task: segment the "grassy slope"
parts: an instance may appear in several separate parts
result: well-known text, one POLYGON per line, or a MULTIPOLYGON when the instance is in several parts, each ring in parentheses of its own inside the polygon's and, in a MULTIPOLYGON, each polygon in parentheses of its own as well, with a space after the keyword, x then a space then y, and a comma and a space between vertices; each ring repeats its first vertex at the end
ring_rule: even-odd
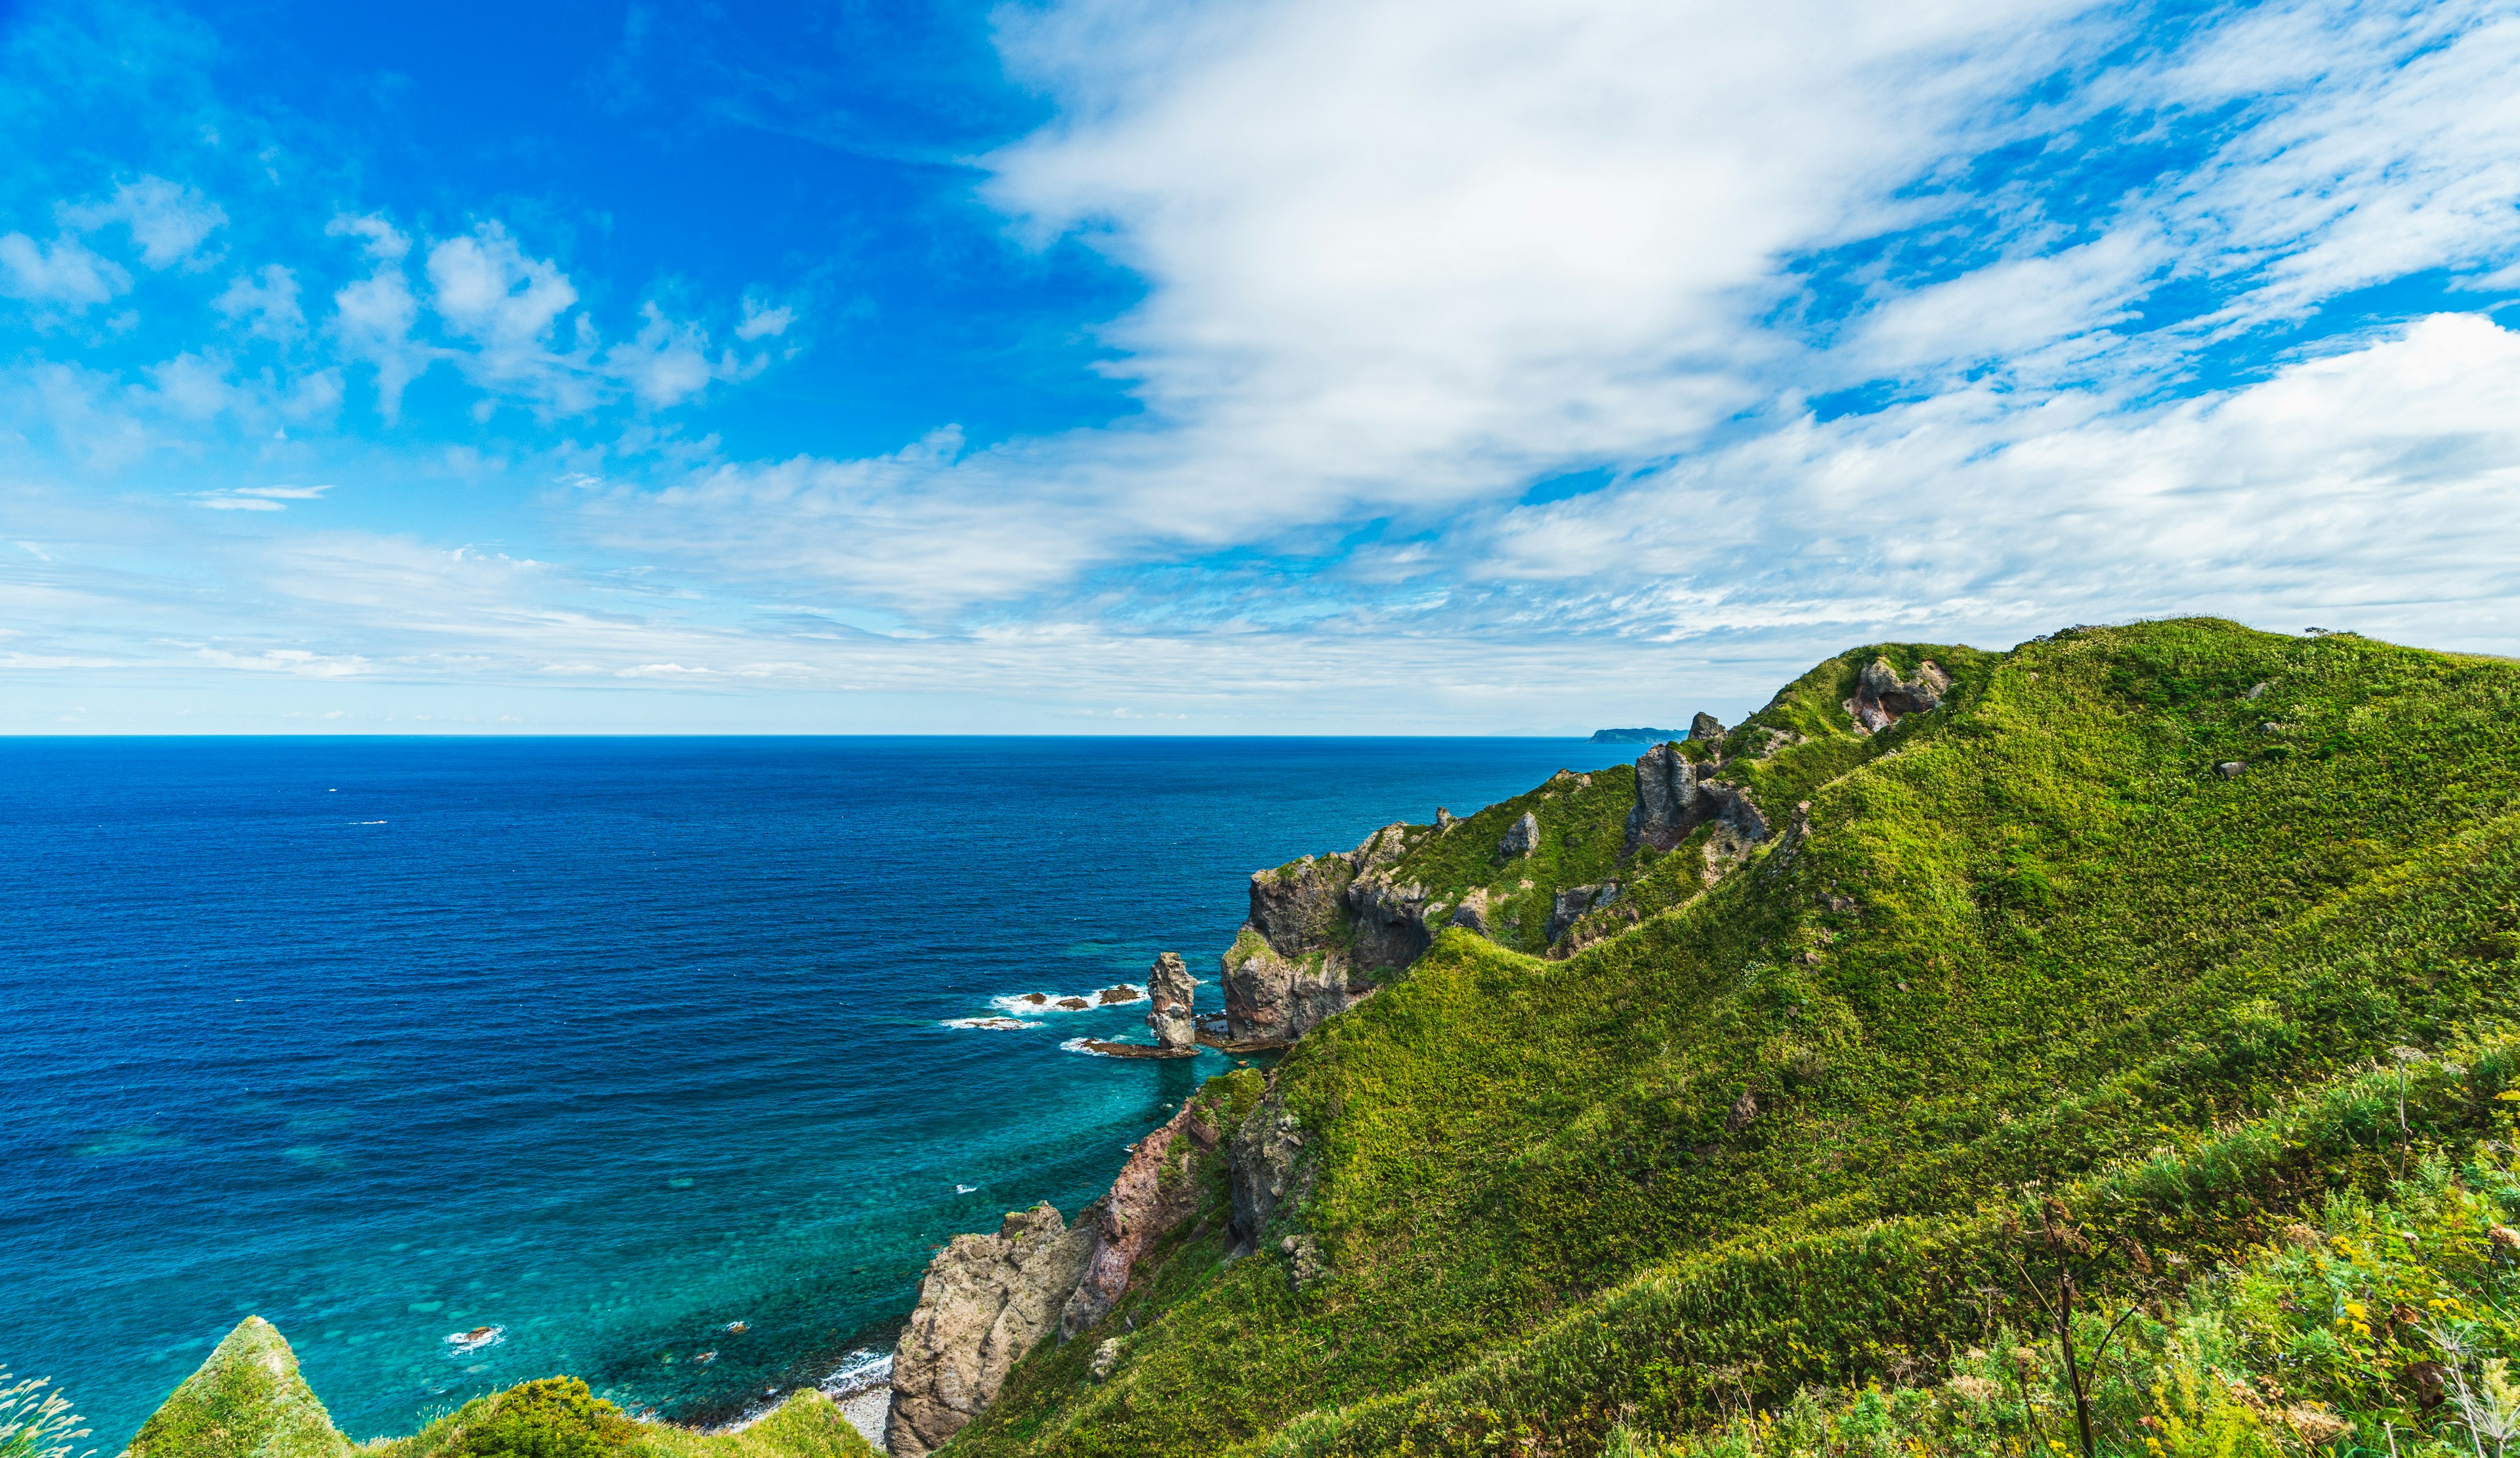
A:
POLYGON ((126 1458, 866 1458, 875 1453, 830 1399, 818 1392, 800 1392, 742 1433, 716 1435, 628 1419, 573 1379, 543 1379, 474 1399, 412 1436, 353 1444, 335 1429, 319 1399, 299 1376, 293 1352, 278 1331, 259 1317, 248 1317, 143 1426, 126 1458))
MULTIPOLYGON (((1281 1066, 1279 1092, 1312 1133, 1318 1192, 1299 1218, 1336 1261, 1336 1275, 1298 1294, 1274 1249, 1226 1265, 1218 1236, 1186 1241, 1104 1334, 1135 1328, 1108 1382, 1083 1381, 1083 1341, 1029 1360, 955 1453, 1191 1454, 1272 1437, 1307 1452, 1470 1451, 1519 1424, 1560 1452, 1596 1451, 1621 1403, 1676 1429, 1712 1413, 1704 1372, 1728 1364, 1763 1402, 1943 1354, 1957 1299, 1931 1263, 1891 1259, 1883 1248, 1972 1227, 1984 1203, 2024 1180, 2123 1182, 2115 1167, 2273 1118, 2388 1047, 2491 1036, 2512 1010, 2520 876, 2510 815, 2520 780, 2520 670, 2337 637, 2301 641, 2197 621, 2072 632, 1997 658, 1930 649, 1960 681, 1944 709, 1867 741, 1845 733, 1834 704, 1870 649, 1821 665, 1756 718, 1811 736, 1747 773, 1773 822, 1811 801, 1808 842, 1771 849, 1704 896, 1559 963, 1450 932, 1403 981, 1305 1040, 1281 1066), (1826 1266, 1822 1303, 1779 1250, 1826 1266), (1737 1132, 1725 1118, 1746 1088, 1763 1112, 1737 1132)), ((2211 1246, 2352 1171, 2343 1152, 2332 1169, 2270 1160, 2220 1193, 2219 1214, 2135 1213, 2154 1240, 2211 1246)), ((1507 802, 1443 840, 1490 848, 1523 802, 1507 802)), ((1599 878, 1580 848, 1560 861, 1567 881, 1599 878)))

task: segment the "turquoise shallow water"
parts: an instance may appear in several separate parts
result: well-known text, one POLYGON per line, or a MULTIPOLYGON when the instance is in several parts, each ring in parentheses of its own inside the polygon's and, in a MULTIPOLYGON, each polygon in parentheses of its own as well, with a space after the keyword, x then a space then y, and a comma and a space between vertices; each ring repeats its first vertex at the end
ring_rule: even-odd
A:
POLYGON ((1143 974, 1156 950, 1179 950, 1206 979, 1243 913, 1248 872, 1449 805, 1458 812, 1634 752, 1562 740, 842 739, 0 740, 0 1365, 58 1379, 112 1452, 236 1319, 257 1311, 281 1325, 338 1423, 356 1437, 402 1431, 488 1387, 571 1370, 624 1403, 695 1420, 724 1416, 880 1347, 909 1308, 931 1246, 1045 1197, 1070 1214, 1108 1183, 1133 1140, 1224 1060, 1133 1063, 1062 1051, 1075 1037, 1141 1037, 1144 1005, 1027 1016, 1042 1026, 1003 1033, 948 1027, 1022 993, 1082 994, 1143 974), (497 1343, 464 1352, 449 1334, 498 1326, 497 1343))

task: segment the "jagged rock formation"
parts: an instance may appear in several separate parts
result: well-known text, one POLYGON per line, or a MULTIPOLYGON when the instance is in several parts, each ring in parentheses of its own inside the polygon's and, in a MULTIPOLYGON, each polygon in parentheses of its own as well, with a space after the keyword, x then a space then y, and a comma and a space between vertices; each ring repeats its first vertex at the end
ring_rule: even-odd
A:
POLYGON ((1363 852, 1380 837, 1378 831, 1356 853, 1346 856, 1306 857, 1286 865, 1255 872, 1250 879, 1248 924, 1283 955, 1294 956, 1331 947, 1339 941, 1347 889, 1353 880, 1363 852))
POLYGON ((1495 929, 1493 918, 1493 898, 1486 888, 1473 888, 1464 893, 1446 924, 1460 927, 1482 936, 1493 937, 1495 929))
POLYGON ((1742 788, 1712 777, 1701 777, 1701 769, 1673 745, 1657 745, 1637 761, 1637 803, 1629 816, 1628 830, 1631 845, 1666 851, 1676 848, 1701 826, 1713 821, 1719 827, 1706 848, 1710 868, 1738 856, 1770 835, 1767 819, 1742 788))
POLYGON ((1546 932, 1546 941, 1554 945, 1578 919, 1590 911, 1616 900, 1619 888, 1615 882, 1598 885, 1581 885, 1562 889, 1554 893, 1551 917, 1546 932))
POLYGON ((1690 740, 1710 742, 1721 741, 1727 732, 1725 726, 1712 714, 1701 711, 1693 715, 1690 729, 1688 736, 1690 740))
POLYGON ((1395 971, 1405 967, 1423 953, 1432 940, 1425 921, 1429 910, 1427 891, 1419 884, 1395 885, 1387 876, 1377 873, 1355 881, 1348 894, 1354 919, 1353 962, 1358 968, 1374 971, 1395 971))
POLYGON ((1091 1209, 1070 1228, 1054 1207, 1045 1204, 1007 1215, 998 1233, 960 1235, 934 1257, 922 1283, 920 1300, 895 1354, 886 1450, 895 1458, 922 1458, 957 1434, 995 1396, 1011 1367, 1051 1332, 1083 1278, 1099 1238, 1099 1212, 1091 1209))
POLYGON ((1655 745, 1636 762, 1637 803, 1628 819, 1629 843, 1665 851, 1676 848, 1703 817, 1697 812, 1698 785, 1696 765, 1670 743, 1655 745))
POLYGON ((1237 1045, 1265 1045, 1289 1042, 1331 1015, 1346 1009, 1352 999, 1346 955, 1336 949, 1288 955, 1248 927, 1222 958, 1228 1041, 1237 1045))
POLYGON ((1500 844, 1500 853, 1507 861, 1528 856, 1538 848, 1540 835, 1539 823, 1534 814, 1527 812, 1507 830, 1500 844))
POLYGON ((1150 970, 1148 993, 1152 1004, 1145 1020, 1158 1046, 1169 1048, 1194 1048, 1196 1030, 1192 1005, 1194 987, 1182 956, 1170 951, 1159 954, 1150 970))
POLYGON ((1231 1227, 1246 1249, 1256 1248, 1280 1215, 1300 1205, 1310 1192, 1312 1164, 1304 1158, 1308 1141, 1298 1120, 1274 1091, 1245 1119, 1231 1139, 1229 1164, 1232 1195, 1231 1227))
POLYGON ((1861 672, 1856 692, 1842 704, 1860 734, 1870 734, 1886 729, 1906 715, 1930 711, 1938 706, 1953 683, 1950 677, 1935 661, 1921 661, 1913 673, 1903 677, 1886 658, 1877 657, 1861 672))
POLYGON ((353 1445, 334 1427, 323 1404, 301 1377, 292 1349, 277 1329, 259 1316, 248 1316, 221 1341, 216 1348, 145 1424, 128 1448, 130 1458, 190 1458, 233 1454, 246 1458, 348 1458, 353 1445))
POLYGON ((1198 1153, 1218 1147, 1220 1133, 1203 1119, 1194 1100, 1189 1102, 1167 1123, 1139 1142, 1107 1195, 1087 1211, 1095 1241, 1082 1277, 1063 1306, 1058 1323, 1062 1341, 1100 1323, 1126 1291, 1136 1262, 1153 1243, 1197 1209, 1200 1192, 1191 1171, 1198 1153))

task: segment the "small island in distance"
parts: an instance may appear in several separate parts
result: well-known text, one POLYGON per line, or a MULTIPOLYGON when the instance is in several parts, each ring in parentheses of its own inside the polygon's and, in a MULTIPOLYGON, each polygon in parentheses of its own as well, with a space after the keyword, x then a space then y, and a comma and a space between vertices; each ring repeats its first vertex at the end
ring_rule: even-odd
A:
POLYGON ((1686 730, 1645 728, 1604 729, 1594 730, 1589 742, 1607 744, 1650 744, 1688 737, 1686 730))

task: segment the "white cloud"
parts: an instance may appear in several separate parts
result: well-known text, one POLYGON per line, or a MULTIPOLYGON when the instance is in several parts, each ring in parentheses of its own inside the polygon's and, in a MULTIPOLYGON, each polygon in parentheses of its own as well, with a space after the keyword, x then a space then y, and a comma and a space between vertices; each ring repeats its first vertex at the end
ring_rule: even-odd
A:
POLYGON ((264 487, 233 488, 198 494, 194 499, 199 505, 217 509, 241 509, 262 511, 283 511, 289 502, 320 500, 333 486, 326 484, 310 486, 280 485, 264 487))
POLYGON ((298 301, 299 289, 294 274, 287 267, 275 264, 262 267, 254 277, 239 276, 212 303, 213 308, 230 319, 244 324, 249 332, 287 345, 304 332, 304 318, 298 301))
POLYGON ((119 267, 88 250, 74 238, 65 235, 48 246, 20 232, 0 236, 0 292, 31 302, 69 305, 74 311, 107 301, 129 287, 129 276, 119 267))
POLYGON ((346 285, 335 293, 332 329, 347 358, 371 365, 376 370, 379 412, 389 424, 398 419, 402 392, 442 353, 411 338, 420 311, 403 265, 411 242, 382 217, 344 215, 335 217, 326 229, 329 236, 362 238, 374 270, 368 278, 346 285))
POLYGON ((737 337, 746 341, 783 335, 795 320, 794 310, 788 306, 772 306, 758 295, 747 293, 742 300, 742 316, 736 330, 737 337))
POLYGON ((470 236, 443 241, 430 247, 427 262, 433 309, 454 333, 474 343, 475 349, 453 357, 474 381, 494 386, 523 386, 548 394, 562 411, 580 410, 593 403, 555 350, 554 326, 577 301, 577 289, 553 261, 526 256, 499 222, 488 222, 470 236))
POLYGON ((225 212, 195 189, 154 176, 146 176, 118 186, 110 199, 66 206, 61 211, 66 226, 90 233, 118 223, 127 227, 146 266, 154 270, 201 263, 194 254, 209 235, 228 221, 225 212))

